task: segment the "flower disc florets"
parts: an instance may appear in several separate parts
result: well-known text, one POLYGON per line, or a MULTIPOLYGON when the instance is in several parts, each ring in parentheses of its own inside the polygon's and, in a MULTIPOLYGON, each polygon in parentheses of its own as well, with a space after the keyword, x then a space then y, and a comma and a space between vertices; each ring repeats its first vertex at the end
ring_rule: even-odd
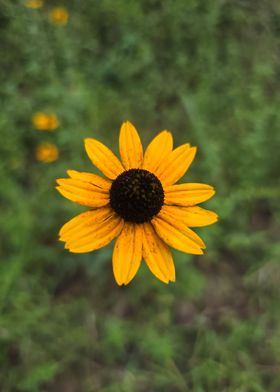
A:
POLYGON ((110 191, 110 202, 111 206, 125 221, 137 223, 142 223, 150 221, 154 216, 158 214, 162 207, 164 202, 164 193, 162 185, 158 178, 155 175, 148 171, 143 169, 131 169, 124 172, 117 177, 112 184, 110 191))

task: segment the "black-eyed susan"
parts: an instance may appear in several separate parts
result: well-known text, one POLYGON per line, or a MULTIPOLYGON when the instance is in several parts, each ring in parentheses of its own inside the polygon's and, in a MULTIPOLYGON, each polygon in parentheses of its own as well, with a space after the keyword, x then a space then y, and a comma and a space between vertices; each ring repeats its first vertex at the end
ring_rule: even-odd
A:
POLYGON ((196 148, 186 143, 174 149, 171 132, 162 131, 149 144, 144 154, 140 138, 134 126, 129 122, 124 122, 121 128, 119 140, 121 162, 114 153, 99 141, 89 138, 85 140, 85 149, 91 161, 103 174, 106 178, 90 173, 68 170, 68 179, 58 179, 58 190, 64 197, 92 209, 82 213, 65 224, 60 231, 60 240, 65 242, 65 248, 74 253, 85 253, 101 248, 117 237, 113 253, 113 270, 116 281, 120 285, 129 283, 138 271, 142 258, 144 259, 152 273, 163 282, 175 281, 175 269, 172 256, 168 245, 186 253, 202 254, 206 244, 190 227, 206 226, 217 221, 217 214, 195 205, 212 197, 215 192, 212 186, 198 183, 175 184, 187 171, 196 154, 196 148))
POLYGON ((35 150, 35 156, 37 160, 42 162, 45 163, 49 163, 53 162, 57 160, 59 155, 59 151, 56 145, 52 143, 43 142, 38 145, 35 150))
POLYGON ((50 20, 54 23, 58 25, 63 25, 67 24, 69 17, 69 13, 67 9, 63 7, 55 7, 50 11, 49 16, 50 20))
POLYGON ((32 117, 32 122, 34 126, 37 130, 46 131, 53 131, 58 128, 59 124, 59 121, 57 115, 53 113, 49 114, 47 114, 43 112, 36 112, 32 117))

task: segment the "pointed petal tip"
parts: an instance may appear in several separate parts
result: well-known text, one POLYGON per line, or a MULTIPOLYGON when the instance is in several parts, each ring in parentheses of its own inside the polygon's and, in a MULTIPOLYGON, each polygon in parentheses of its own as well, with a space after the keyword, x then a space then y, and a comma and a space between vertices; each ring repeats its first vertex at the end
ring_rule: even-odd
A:
MULTIPOLYGON (((213 197, 216 193, 216 190, 212 187, 210 185, 209 191, 209 193, 210 191, 209 196, 207 200, 208 200, 213 197)), ((198 204, 200 204, 199 202, 198 204)))
POLYGON ((170 277, 170 275, 167 280, 166 278, 166 281, 161 280, 164 281, 162 282, 167 284, 171 283, 175 283, 176 281, 176 277, 175 276, 173 277, 174 276, 170 277))
POLYGON ((119 287, 123 286, 126 284, 121 280, 119 280, 115 275, 115 281, 119 287))
POLYGON ((125 125, 130 125, 135 126, 133 124, 130 120, 126 120, 121 124, 123 125, 127 124, 125 125))
POLYGON ((203 255, 204 253, 204 249, 206 249, 206 246, 202 246, 198 248, 194 251, 190 252, 183 252, 185 253, 195 255, 203 255))
POLYGON ((165 284, 169 284, 169 282, 170 280, 162 276, 158 276, 154 274, 158 280, 162 281, 161 282, 165 284))
POLYGON ((86 150, 87 148, 87 147, 91 139, 92 138, 84 138, 84 146, 86 150))
POLYGON ((62 187, 63 186, 59 185, 54 188, 64 197, 62 190, 62 187))
POLYGON ((68 169, 66 172, 69 177, 73 177, 71 176, 76 173, 76 170, 72 169, 68 169))
POLYGON ((121 131, 125 129, 124 128, 128 127, 132 127, 135 128, 134 124, 130 121, 128 120, 124 120, 126 121, 123 121, 120 128, 120 132, 123 132, 121 131))
POLYGON ((60 179, 56 179, 56 181, 59 187, 61 187, 66 184, 69 184, 69 180, 71 179, 68 178, 58 178, 60 179))
POLYGON ((88 138, 84 138, 84 143, 90 142, 91 141, 95 139, 91 138, 87 137, 88 138))
POLYGON ((195 156, 196 156, 198 148, 195 146, 190 146, 189 144, 190 148, 190 155, 194 156, 193 157, 193 160, 195 156))
POLYGON ((124 287, 125 286, 128 286, 132 280, 133 279, 129 279, 129 280, 123 282, 124 287))
POLYGON ((65 242, 63 238, 64 238, 64 232, 63 227, 64 227, 63 225, 59 231, 58 236, 59 234, 59 241, 61 241, 65 242))
POLYGON ((162 135, 168 135, 172 137, 172 132, 168 130, 165 129, 161 131, 157 134, 157 136, 162 135))
POLYGON ((219 215, 213 211, 211 211, 212 219, 211 225, 212 224, 216 222, 220 219, 219 215))
POLYGON ((91 144, 97 141, 98 142, 96 139, 92 138, 91 138, 87 137, 89 138, 84 138, 84 145, 87 152, 88 147, 89 148, 90 148, 90 144, 91 144))
POLYGON ((126 286, 131 283, 132 279, 133 280, 135 276, 134 274, 132 277, 127 278, 123 280, 123 285, 126 286))

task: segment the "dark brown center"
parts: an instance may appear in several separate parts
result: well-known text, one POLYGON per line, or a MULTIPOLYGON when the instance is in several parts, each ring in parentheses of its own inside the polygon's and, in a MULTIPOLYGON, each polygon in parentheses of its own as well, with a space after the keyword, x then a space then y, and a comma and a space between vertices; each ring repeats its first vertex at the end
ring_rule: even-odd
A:
POLYGON ((117 214, 121 216, 126 221, 136 223, 142 223, 150 221, 154 216, 158 214, 162 207, 164 202, 164 193, 162 185, 158 178, 153 174, 146 170, 142 169, 130 169, 119 175, 113 182, 110 191, 110 204, 117 214))

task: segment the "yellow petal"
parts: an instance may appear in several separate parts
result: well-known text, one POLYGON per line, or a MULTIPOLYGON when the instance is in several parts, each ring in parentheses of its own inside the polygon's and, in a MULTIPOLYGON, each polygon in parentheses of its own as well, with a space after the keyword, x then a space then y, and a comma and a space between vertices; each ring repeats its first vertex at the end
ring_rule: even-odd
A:
POLYGON ((157 170, 160 165, 171 152, 173 147, 173 140, 172 135, 169 131, 164 130, 155 137, 148 146, 145 152, 143 164, 143 168, 157 175, 157 170))
POLYGON ((133 279, 137 272, 141 263, 142 255, 143 231, 143 226, 139 224, 136 224, 125 222, 122 231, 117 240, 114 248, 113 257, 113 270, 116 281, 119 285, 126 285, 133 279))
POLYGON ((196 152, 196 147, 192 147, 191 148, 189 144, 185 144, 178 147, 169 154, 160 165, 157 170, 156 173, 163 185, 167 186, 175 183, 185 174, 193 160, 195 156, 196 152))
POLYGON ((203 241, 202 240, 195 232, 188 228, 183 218, 184 217, 178 217, 174 220, 174 216, 169 214, 166 210, 166 208, 162 208, 160 212, 157 216, 157 217, 160 221, 162 220, 170 225, 174 229, 176 229, 193 241, 197 246, 204 249, 206 247, 203 241))
POLYGON ((92 225, 98 222, 102 222, 111 217, 114 213, 112 209, 108 206, 102 207, 97 209, 84 212, 78 215, 63 225, 59 232, 60 240, 65 242, 69 240, 78 233, 85 231, 92 227, 92 225))
POLYGON ((211 186, 206 184, 194 183, 187 183, 185 184, 180 184, 168 186, 164 187, 165 196, 164 203, 169 205, 190 206, 200 203, 209 199, 215 194, 215 189, 211 186))
POLYGON ((94 185, 77 179, 67 178, 69 179, 58 179, 57 182, 59 186, 55 188, 65 197, 72 201, 85 206, 94 207, 101 207, 109 204, 109 193, 94 185))
POLYGON ((122 124, 119 140, 119 145, 120 153, 123 165, 126 170, 133 168, 141 168, 143 159, 143 150, 141 141, 136 129, 130 122, 127 121, 122 124))
POLYGON ((79 172, 74 170, 67 170, 67 174, 72 178, 87 182, 96 186, 107 192, 110 190, 112 183, 110 180, 101 177, 92 173, 83 172, 79 172))
POLYGON ((107 177, 111 179, 114 179, 120 174, 124 171, 124 169, 121 163, 118 158, 114 155, 112 151, 102 143, 94 139, 88 138, 85 141, 85 148, 88 155, 93 164, 107 177))
POLYGON ((145 223, 143 226, 144 231, 143 240, 143 257, 152 273, 160 280, 166 283, 170 281, 175 281, 175 268, 173 260, 171 253, 169 249, 166 245, 158 236, 154 229, 150 223, 145 223))
POLYGON ((113 214, 106 219, 101 221, 92 222, 94 220, 85 219, 83 225, 80 225, 80 230, 71 230, 71 234, 60 237, 66 239, 65 248, 69 250, 74 253, 83 253, 92 251, 103 247, 112 241, 116 237, 120 234, 123 226, 123 221, 120 217, 115 214, 113 214))
POLYGON ((202 247, 204 248, 205 246, 203 242, 192 230, 182 226, 176 223, 176 227, 171 223, 158 217, 157 217, 152 220, 152 223, 157 233, 162 240, 172 247, 176 249, 187 253, 196 254, 203 254, 202 247))
POLYGON ((160 214, 165 214, 169 216, 173 221, 179 220, 183 221, 186 226, 191 227, 200 227, 209 225, 215 223, 218 219, 218 215, 214 212, 197 206, 189 207, 184 207, 165 205, 161 208, 160 214))

